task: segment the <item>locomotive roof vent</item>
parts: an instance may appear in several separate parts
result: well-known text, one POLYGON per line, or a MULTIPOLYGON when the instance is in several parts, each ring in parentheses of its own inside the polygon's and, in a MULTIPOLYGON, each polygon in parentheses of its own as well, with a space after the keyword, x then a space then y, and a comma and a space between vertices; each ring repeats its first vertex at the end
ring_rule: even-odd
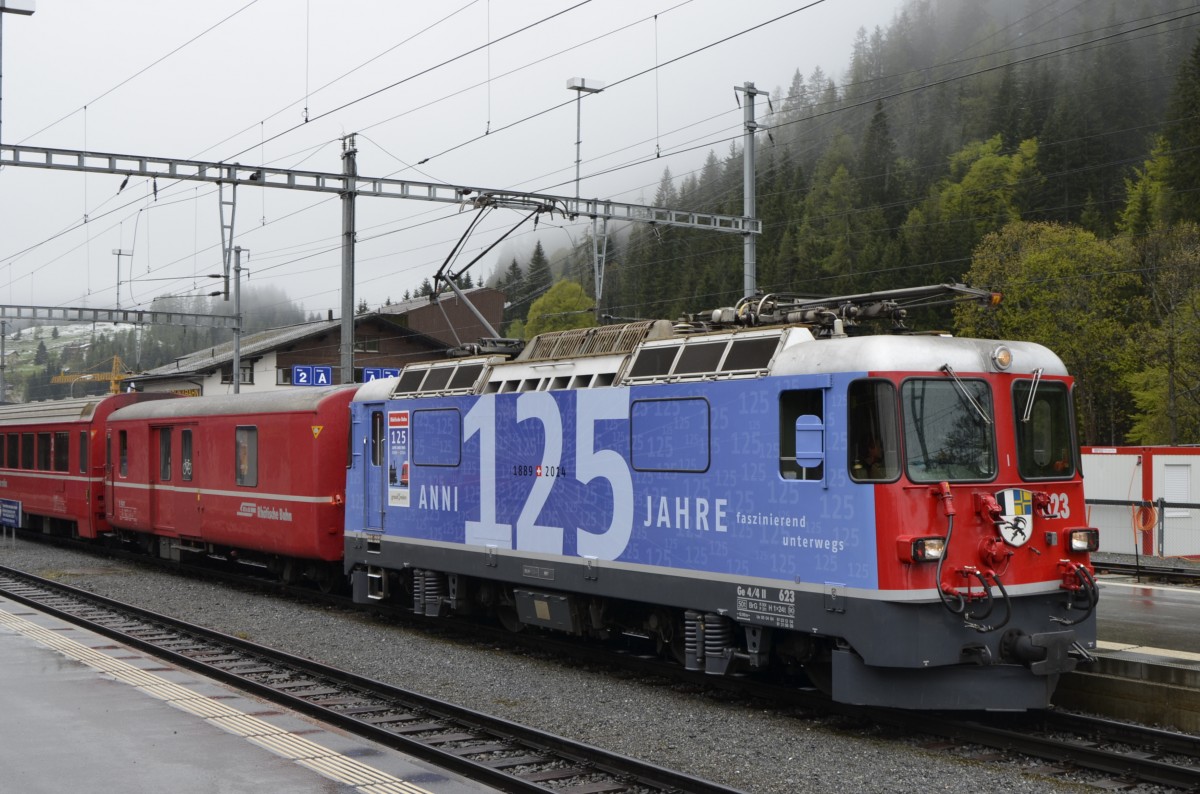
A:
POLYGON ((599 355, 557 361, 507 362, 493 367, 483 387, 483 393, 501 393, 587 389, 612 386, 616 379, 616 374, 628 357, 623 355, 615 354, 603 356, 599 355))
POLYGON ((574 329, 540 334, 528 345, 519 357, 519 361, 532 361, 575 358, 589 356, 631 352, 641 343, 648 340, 667 337, 671 332, 670 322, 661 320, 650 320, 613 325, 574 329))
POLYGON ((698 335, 680 339, 646 343, 637 352, 621 380, 624 384, 691 381, 758 377, 767 374, 777 353, 785 341, 812 340, 812 334, 804 328, 776 329, 771 330, 698 335))
POLYGON ((492 363, 491 359, 470 359, 449 363, 420 363, 407 365, 401 373, 391 394, 392 397, 407 396, 438 396, 474 393, 488 366, 492 363))

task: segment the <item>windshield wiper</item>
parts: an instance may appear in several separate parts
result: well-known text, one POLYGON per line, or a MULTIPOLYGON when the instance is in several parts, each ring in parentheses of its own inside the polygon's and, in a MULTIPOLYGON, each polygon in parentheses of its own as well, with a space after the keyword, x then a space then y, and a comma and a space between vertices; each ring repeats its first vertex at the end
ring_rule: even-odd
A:
POLYGON ((1029 423, 1036 394, 1043 372, 1043 368, 1036 368, 1033 373, 1033 379, 1022 419, 1022 423, 1029 423))
POLYGON ((985 425, 991 425, 992 421, 982 407, 968 391, 965 385, 956 374, 949 364, 944 364, 940 369, 951 377, 960 394, 965 400, 978 414, 985 425))

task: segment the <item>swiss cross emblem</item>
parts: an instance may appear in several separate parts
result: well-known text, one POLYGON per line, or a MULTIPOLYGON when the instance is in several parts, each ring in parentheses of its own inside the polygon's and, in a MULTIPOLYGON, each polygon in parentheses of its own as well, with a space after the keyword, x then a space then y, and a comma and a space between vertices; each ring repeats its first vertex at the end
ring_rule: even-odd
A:
POLYGON ((998 528, 1004 540, 1010 545, 1019 547, 1029 539, 1032 531, 1033 507, 1033 495, 1031 491, 1020 489, 1008 489, 995 494, 996 499, 1001 508, 1001 514, 998 528))

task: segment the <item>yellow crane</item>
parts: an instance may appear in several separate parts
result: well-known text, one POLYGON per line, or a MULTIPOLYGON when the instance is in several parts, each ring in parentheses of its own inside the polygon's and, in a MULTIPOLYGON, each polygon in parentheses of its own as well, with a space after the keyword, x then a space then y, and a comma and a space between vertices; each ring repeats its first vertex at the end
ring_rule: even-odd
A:
POLYGON ((109 393, 114 394, 120 393, 121 389, 120 385, 121 381, 133 373, 125 367, 124 363, 119 356, 114 355, 112 359, 112 367, 110 372, 72 373, 65 373, 51 377, 51 384, 72 383, 82 380, 99 381, 99 382, 108 381, 110 384, 109 393))

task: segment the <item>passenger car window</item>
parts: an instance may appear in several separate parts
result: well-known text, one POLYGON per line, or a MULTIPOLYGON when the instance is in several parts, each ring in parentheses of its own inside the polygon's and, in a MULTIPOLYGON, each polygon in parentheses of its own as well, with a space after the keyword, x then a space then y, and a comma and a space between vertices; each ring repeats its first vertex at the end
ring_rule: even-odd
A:
POLYGON ((235 429, 236 483, 241 486, 254 487, 258 485, 257 470, 258 449, 257 440, 257 427, 240 426, 235 429))

